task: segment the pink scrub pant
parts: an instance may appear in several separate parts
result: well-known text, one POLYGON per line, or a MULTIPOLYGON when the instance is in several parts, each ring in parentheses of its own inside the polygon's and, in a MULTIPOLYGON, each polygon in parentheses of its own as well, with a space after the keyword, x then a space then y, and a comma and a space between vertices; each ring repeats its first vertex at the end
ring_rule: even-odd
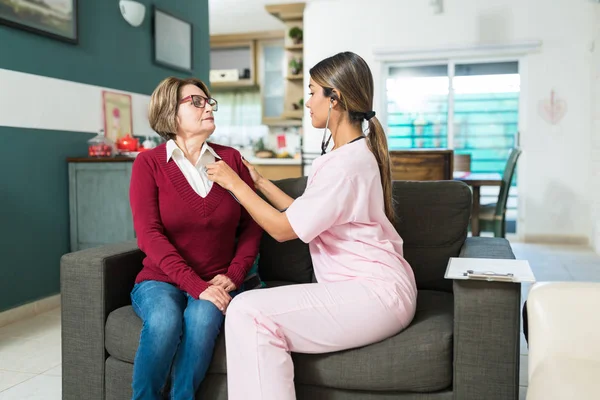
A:
POLYGON ((414 316, 416 301, 411 295, 401 296, 390 285, 362 280, 354 280, 332 283, 307 284, 249 291, 237 296, 228 306, 225 325, 227 364, 228 400, 291 400, 296 398, 294 387, 294 368, 290 352, 305 353, 328 353, 372 344, 397 334, 407 326, 414 316))

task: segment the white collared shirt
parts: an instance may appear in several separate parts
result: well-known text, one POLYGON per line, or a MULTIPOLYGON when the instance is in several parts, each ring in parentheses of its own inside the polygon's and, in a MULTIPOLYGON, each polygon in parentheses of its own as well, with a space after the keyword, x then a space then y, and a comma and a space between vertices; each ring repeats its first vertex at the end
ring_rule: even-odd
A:
POLYGON ((214 163, 217 159, 221 159, 213 149, 205 142, 201 150, 200 155, 195 166, 185 157, 183 152, 177 145, 175 141, 171 139, 166 143, 166 151, 167 163, 172 157, 190 185, 198 195, 205 198, 212 188, 213 182, 209 180, 206 171, 204 167, 209 164, 214 163))

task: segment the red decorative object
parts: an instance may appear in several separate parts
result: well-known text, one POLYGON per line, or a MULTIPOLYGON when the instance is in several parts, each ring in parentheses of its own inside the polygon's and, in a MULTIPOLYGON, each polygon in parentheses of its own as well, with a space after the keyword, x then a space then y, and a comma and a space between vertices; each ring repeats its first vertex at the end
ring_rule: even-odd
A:
POLYGON ((88 141, 88 157, 109 157, 113 156, 114 148, 112 143, 109 139, 104 136, 103 131, 101 133, 88 141))
POLYGON ((128 133, 127 135, 117 140, 116 145, 117 145, 117 149, 121 151, 137 151, 139 146, 139 140, 130 136, 128 133))
POLYGON ((285 134, 279 134, 281 135, 277 135, 277 145, 279 149, 286 147, 286 138, 285 134))
POLYGON ((88 148, 88 155, 91 157, 108 157, 112 156, 112 146, 105 144, 97 144, 95 145, 90 145, 88 148))

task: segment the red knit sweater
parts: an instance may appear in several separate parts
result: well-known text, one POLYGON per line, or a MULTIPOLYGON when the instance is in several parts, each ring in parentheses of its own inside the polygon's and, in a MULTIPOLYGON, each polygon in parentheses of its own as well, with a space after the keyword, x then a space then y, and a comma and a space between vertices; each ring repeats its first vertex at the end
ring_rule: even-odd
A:
MULTIPOLYGON (((262 232, 261 228, 255 223, 244 208, 239 205, 230 193, 215 182, 205 199, 198 195, 189 184, 174 160, 166 161, 166 145, 162 144, 153 149, 139 154, 133 164, 130 188, 130 200, 134 225, 139 247, 145 254, 143 268, 136 278, 136 283, 147 280, 155 280, 171 283, 197 299, 202 292, 210 286, 208 281, 218 274, 226 274, 239 289, 242 284, 257 255, 262 232)), ((210 143, 213 150, 253 188, 249 172, 242 162, 240 153, 235 149, 210 143)))

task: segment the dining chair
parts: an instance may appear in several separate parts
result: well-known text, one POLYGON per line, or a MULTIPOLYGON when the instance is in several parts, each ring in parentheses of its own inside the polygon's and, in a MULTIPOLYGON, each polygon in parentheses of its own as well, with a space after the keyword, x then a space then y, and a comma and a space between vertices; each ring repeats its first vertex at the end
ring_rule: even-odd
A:
POLYGON ((479 215, 479 221, 480 231, 484 231, 493 232, 495 237, 500 237, 504 238, 506 233, 506 218, 507 202, 511 184, 516 168, 517 161, 523 150, 518 147, 511 149, 504 171, 498 197, 496 203, 481 205, 479 215))
POLYGON ((456 154, 455 152, 454 157, 454 163, 453 170, 456 172, 471 172, 471 155, 469 154, 456 154))

